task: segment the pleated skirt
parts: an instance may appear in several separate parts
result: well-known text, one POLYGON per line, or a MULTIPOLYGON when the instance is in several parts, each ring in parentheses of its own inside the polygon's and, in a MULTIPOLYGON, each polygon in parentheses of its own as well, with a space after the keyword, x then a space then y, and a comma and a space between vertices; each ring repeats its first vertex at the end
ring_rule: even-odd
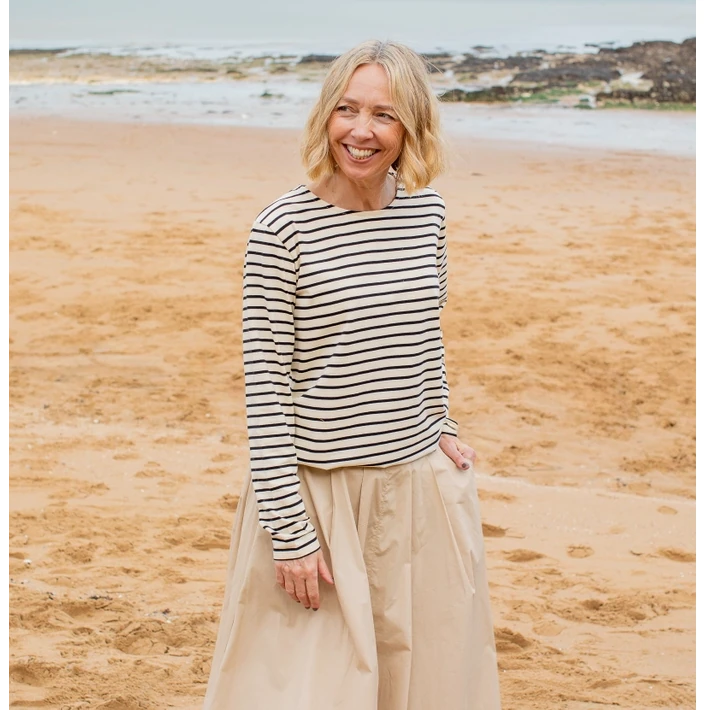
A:
POLYGON ((224 602, 205 701, 204 710, 497 710, 500 704, 494 636, 486 575, 481 521, 474 470, 462 471, 439 448, 414 462, 383 468, 348 467, 329 471, 299 466, 300 490, 335 581, 334 587, 320 580, 321 608, 315 612, 292 600, 276 582, 270 536, 259 526, 257 506, 250 481, 246 480, 235 518, 224 602))

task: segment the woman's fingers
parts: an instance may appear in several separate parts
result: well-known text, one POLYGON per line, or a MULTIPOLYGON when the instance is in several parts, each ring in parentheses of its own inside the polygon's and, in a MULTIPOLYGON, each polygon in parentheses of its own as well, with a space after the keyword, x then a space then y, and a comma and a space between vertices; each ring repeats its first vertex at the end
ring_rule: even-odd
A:
POLYGON ((318 551, 298 560, 276 561, 276 580, 293 599, 308 608, 318 609, 320 605, 319 575, 323 577, 328 583, 333 584, 333 579, 324 558, 322 550, 318 551))
POLYGON ((310 608, 311 605, 307 588, 307 580, 303 578, 297 578, 295 581, 295 592, 297 600, 306 608, 310 608))
POLYGON ((316 611, 320 606, 320 600, 318 576, 317 577, 317 571, 315 576, 309 576, 305 581, 305 591, 308 598, 308 603, 304 604, 307 608, 311 608, 316 611))
POLYGON ((444 433, 440 438, 440 447, 445 454, 461 469, 468 469, 470 465, 464 457, 458 450, 456 437, 444 433))
POLYGON ((295 581, 288 575, 284 575, 284 588, 287 594, 295 601, 299 601, 298 597, 295 590, 295 581))
POLYGON ((476 453, 474 449, 466 444, 457 440, 458 442, 458 447, 459 451, 463 457, 475 463, 476 457, 476 453))
POLYGON ((318 564, 318 570, 322 578, 328 583, 332 585, 334 584, 334 580, 323 555, 322 550, 319 551, 318 564))
POLYGON ((476 456, 473 449, 457 439, 454 435, 442 434, 440 438, 440 447, 445 454, 461 469, 465 470, 469 469, 471 465, 470 461, 474 461, 476 456), (470 455, 464 455, 470 453, 470 455))

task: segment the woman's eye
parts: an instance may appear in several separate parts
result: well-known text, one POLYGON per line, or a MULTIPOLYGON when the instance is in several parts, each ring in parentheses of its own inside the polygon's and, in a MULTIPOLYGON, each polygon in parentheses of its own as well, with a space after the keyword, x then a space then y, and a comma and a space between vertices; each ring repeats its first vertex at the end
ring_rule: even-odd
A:
POLYGON ((380 113, 376 115, 380 118, 388 120, 395 120, 395 119, 392 115, 385 113, 380 113))
POLYGON ((337 112, 346 113, 352 110, 351 109, 350 107, 346 105, 341 105, 343 106, 338 106, 336 110, 337 112))

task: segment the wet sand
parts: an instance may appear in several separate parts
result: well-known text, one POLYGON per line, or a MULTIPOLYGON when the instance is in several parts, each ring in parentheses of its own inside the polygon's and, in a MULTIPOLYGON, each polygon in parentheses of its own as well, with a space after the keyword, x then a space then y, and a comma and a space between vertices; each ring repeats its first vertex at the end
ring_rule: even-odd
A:
MULTIPOLYGON (((247 461, 240 348, 240 268, 249 225, 262 206, 302 181, 296 132, 263 129, 87 123, 25 118, 11 120, 10 694, 12 707, 122 710, 201 707, 220 609, 232 518, 247 461)), ((435 184, 448 202, 452 296, 443 314, 453 414, 461 423, 461 438, 476 447, 504 708, 584 710, 610 704, 629 708, 694 707, 695 631, 695 322, 694 161, 684 158, 515 146, 455 138, 451 171, 435 184)))

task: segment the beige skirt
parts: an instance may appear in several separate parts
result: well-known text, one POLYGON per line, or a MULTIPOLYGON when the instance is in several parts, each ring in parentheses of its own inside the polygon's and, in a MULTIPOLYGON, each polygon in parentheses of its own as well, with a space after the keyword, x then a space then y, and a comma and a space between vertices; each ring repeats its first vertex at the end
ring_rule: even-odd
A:
POLYGON ((246 480, 236 516, 229 558, 226 594, 204 706, 205 710, 487 710, 498 710, 500 706, 494 635, 486 577, 481 523, 474 472, 461 470, 439 449, 411 463, 383 468, 344 468, 327 471, 300 466, 301 492, 335 581, 334 587, 320 580, 321 608, 315 612, 292 600, 276 582, 270 536, 258 524, 257 508, 250 481, 246 480))

